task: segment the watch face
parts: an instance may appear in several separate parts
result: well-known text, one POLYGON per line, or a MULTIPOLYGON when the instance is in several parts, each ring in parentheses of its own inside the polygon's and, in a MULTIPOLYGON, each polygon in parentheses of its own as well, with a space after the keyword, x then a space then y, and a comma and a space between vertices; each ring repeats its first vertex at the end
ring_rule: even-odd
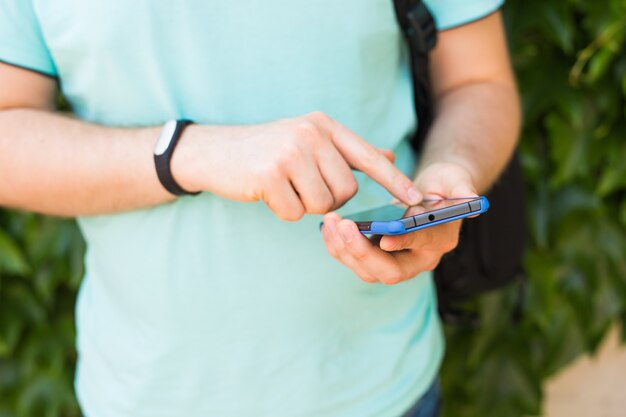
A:
POLYGON ((169 120, 164 126, 158 139, 154 150, 154 154, 158 156, 164 154, 168 147, 176 129, 177 123, 175 120, 169 120))

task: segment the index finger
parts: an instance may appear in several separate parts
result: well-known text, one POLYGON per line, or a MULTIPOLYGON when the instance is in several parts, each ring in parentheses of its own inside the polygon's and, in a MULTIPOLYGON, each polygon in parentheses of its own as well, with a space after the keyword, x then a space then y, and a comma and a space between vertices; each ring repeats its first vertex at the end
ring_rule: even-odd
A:
POLYGON ((350 166, 363 172, 386 189, 395 197, 406 204, 411 205, 417 204, 421 201, 422 197, 412 181, 399 170, 373 146, 347 128, 338 123, 332 123, 331 138, 336 147, 350 166))

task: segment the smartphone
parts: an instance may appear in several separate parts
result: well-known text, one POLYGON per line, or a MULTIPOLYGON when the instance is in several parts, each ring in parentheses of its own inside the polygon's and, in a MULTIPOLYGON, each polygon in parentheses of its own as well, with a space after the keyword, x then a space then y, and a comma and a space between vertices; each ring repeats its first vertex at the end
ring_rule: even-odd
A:
POLYGON ((385 235, 398 235, 407 233, 472 216, 478 215, 487 211, 490 205, 487 197, 481 197, 444 199, 436 200, 425 200, 418 205, 409 207, 403 204, 391 204, 370 210, 346 216, 345 218, 355 221, 362 234, 385 235))

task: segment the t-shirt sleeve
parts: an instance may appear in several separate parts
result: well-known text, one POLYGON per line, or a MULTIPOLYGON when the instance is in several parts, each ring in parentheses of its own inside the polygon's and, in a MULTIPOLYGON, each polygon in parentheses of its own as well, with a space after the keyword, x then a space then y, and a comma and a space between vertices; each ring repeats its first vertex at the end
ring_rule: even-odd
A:
POLYGON ((52 76, 57 76, 56 67, 43 37, 40 25, 35 12, 32 0, 0 0, 0 61, 29 69, 52 76))
POLYGON ((424 2, 429 8, 434 17, 438 29, 443 30, 468 23, 477 20, 490 14, 499 9, 505 0, 425 0, 424 2))

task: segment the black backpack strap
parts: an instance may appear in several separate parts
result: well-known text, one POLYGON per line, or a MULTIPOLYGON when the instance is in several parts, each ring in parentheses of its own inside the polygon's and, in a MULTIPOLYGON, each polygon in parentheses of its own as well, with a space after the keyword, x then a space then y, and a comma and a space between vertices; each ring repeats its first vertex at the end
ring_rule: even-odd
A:
POLYGON ((413 92, 415 104, 415 110, 418 120, 418 128, 412 143, 417 150, 422 146, 424 139, 433 119, 433 101, 429 70, 429 52, 435 47, 437 39, 437 32, 433 16, 421 0, 393 0, 397 19, 409 46, 410 58, 410 65, 413 81, 413 92))

